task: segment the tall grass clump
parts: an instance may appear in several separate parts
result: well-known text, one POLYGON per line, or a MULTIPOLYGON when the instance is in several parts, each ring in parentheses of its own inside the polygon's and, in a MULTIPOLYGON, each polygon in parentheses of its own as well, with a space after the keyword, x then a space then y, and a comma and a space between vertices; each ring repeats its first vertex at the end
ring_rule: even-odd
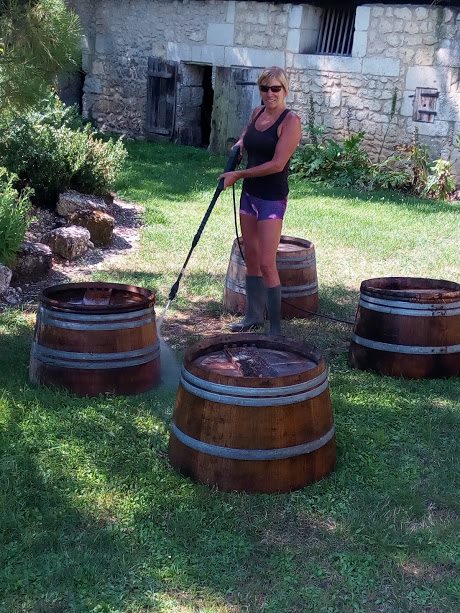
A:
POLYGON ((0 167, 0 263, 7 265, 13 263, 16 254, 24 238, 28 225, 28 213, 30 208, 29 191, 18 192, 13 186, 15 178, 14 175, 8 173, 5 168, 0 167))
POLYGON ((60 193, 70 188, 85 192, 103 196, 112 190, 117 176, 126 156, 126 151, 121 139, 102 140, 90 123, 84 123, 75 108, 65 106, 53 93, 42 100, 40 104, 23 114, 9 115, 0 118, 0 164, 18 176, 18 190, 27 187, 34 189, 33 203, 41 206, 54 207, 60 193))

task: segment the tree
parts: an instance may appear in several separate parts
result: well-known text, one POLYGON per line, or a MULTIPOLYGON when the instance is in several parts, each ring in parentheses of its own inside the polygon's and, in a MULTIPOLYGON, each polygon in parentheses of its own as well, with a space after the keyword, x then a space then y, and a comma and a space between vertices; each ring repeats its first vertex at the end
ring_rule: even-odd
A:
POLYGON ((78 16, 66 7, 63 0, 0 0, 0 109, 22 109, 35 103, 51 85, 58 74, 78 68, 79 64, 79 46, 81 31, 78 16))

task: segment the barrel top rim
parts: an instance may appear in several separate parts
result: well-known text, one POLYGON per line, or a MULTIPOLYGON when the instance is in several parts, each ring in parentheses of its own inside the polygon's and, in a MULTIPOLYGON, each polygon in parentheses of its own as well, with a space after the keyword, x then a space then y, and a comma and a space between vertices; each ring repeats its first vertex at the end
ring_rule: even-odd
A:
POLYGON ((49 308, 67 312, 86 313, 104 314, 130 312, 153 307, 155 303, 155 295, 151 290, 144 288, 127 284, 104 282, 97 282, 90 282, 66 283, 50 286, 42 290, 39 297, 39 303, 49 308), (60 294, 74 290, 76 291, 85 289, 109 289, 117 291, 130 292, 142 296, 142 299, 134 303, 110 305, 96 305, 74 304, 67 302, 61 302, 57 299, 60 294))
MULTIPOLYGON (((282 242, 294 244, 298 245, 298 246, 306 249, 310 249, 314 250, 314 246, 313 242, 312 242, 307 239, 282 234, 280 237, 280 243, 282 242)), ((234 239, 234 244, 238 244, 238 240, 243 247, 243 236, 237 236, 239 237, 234 239)))
MULTIPOLYGON (((285 337, 271 337, 263 334, 249 333, 230 333, 210 336, 199 341, 185 351, 183 364, 186 369, 192 371, 204 379, 208 379, 212 371, 207 370, 196 364, 195 360, 213 350, 218 351, 226 346, 253 344, 258 345, 262 348, 288 351, 299 354, 309 359, 317 365, 313 369, 306 371, 311 377, 327 369, 325 358, 316 347, 285 337)), ((238 377, 238 384, 244 387, 261 386, 263 378, 255 377, 238 377)), ((298 378, 297 374, 286 374, 279 377, 273 377, 273 379, 279 379, 288 384, 298 378)), ((234 376, 227 376, 219 373, 219 376, 229 380, 234 380, 234 376)))
POLYGON ((393 298, 404 301, 425 302, 429 302, 436 299, 447 300, 460 300, 460 283, 455 282, 442 279, 436 279, 420 277, 411 277, 399 276, 397 277, 378 277, 365 280, 361 282, 360 291, 369 295, 393 298))

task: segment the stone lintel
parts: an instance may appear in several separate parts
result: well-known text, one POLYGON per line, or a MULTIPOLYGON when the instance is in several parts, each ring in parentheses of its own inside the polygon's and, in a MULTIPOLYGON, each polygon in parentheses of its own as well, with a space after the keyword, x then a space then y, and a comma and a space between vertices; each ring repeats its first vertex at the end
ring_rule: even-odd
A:
POLYGON ((281 51, 270 51, 263 49, 259 49, 244 47, 225 47, 225 66, 231 66, 264 67, 274 65, 284 68, 285 66, 285 53, 281 51))
POLYGON ((300 69, 309 69, 321 71, 348 73, 360 73, 362 70, 362 60, 358 58, 309 54, 294 54, 292 67, 300 69))

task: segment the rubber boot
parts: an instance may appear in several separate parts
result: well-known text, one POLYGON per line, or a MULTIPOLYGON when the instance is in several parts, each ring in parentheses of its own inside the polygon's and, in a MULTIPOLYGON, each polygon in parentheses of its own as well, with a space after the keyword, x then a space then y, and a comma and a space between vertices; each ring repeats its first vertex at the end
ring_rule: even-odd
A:
POLYGON ((246 275, 246 304, 245 315, 243 319, 235 324, 231 324, 229 327, 232 332, 243 332, 248 331, 254 328, 258 328, 264 326, 264 320, 266 297, 266 290, 262 277, 246 275))
POLYGON ((270 336, 281 336, 281 285, 267 289, 267 306, 269 322, 270 323, 269 332, 270 336))

